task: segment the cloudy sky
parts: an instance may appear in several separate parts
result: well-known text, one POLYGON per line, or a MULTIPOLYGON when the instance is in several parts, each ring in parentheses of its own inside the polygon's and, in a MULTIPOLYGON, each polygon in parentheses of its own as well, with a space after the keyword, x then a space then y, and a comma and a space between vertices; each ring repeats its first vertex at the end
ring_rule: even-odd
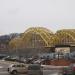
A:
POLYGON ((41 27, 45 27, 55 32, 57 30, 66 28, 67 29, 73 28, 74 30, 75 26, 75 0, 0 0, 0 34, 7 34, 15 32, 21 33, 19 32, 24 32, 27 28, 32 27, 40 26, 41 27))

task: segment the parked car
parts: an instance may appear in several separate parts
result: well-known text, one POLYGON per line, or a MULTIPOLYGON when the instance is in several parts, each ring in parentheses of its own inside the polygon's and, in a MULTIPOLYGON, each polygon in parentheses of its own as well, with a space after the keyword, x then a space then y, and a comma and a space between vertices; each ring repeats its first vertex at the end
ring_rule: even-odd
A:
POLYGON ((12 56, 8 56, 6 57, 5 57, 1 60, 4 61, 17 61, 17 59, 15 58, 10 57, 12 56))
POLYGON ((63 70, 63 75, 75 75, 75 64, 71 64, 69 67, 65 67, 63 70))
POLYGON ((11 64, 8 68, 9 69, 7 69, 10 74, 14 74, 15 75, 19 73, 27 73, 27 69, 28 65, 19 63, 15 64, 11 64))
POLYGON ((28 66, 28 70, 27 75, 43 75, 43 71, 41 65, 37 64, 32 64, 28 66))

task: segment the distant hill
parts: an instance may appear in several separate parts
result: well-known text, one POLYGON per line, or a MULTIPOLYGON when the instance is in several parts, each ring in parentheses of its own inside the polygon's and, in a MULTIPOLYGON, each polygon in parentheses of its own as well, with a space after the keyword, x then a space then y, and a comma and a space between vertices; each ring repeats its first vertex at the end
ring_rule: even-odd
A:
POLYGON ((20 36, 20 33, 12 33, 8 35, 4 35, 0 36, 0 50, 2 53, 2 50, 8 50, 9 46, 9 42, 16 37, 20 36))

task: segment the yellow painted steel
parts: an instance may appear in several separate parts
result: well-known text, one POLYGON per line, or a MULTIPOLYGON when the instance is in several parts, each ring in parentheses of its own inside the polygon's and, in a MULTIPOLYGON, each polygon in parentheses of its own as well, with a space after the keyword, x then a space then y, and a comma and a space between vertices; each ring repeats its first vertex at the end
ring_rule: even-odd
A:
POLYGON ((50 41, 46 39, 48 39, 46 35, 44 35, 45 33, 44 34, 40 31, 38 29, 34 30, 39 34, 42 39, 43 39, 47 46, 49 46, 48 41, 50 41))
MULTIPOLYGON (((63 39, 63 35, 65 38, 67 34, 74 42, 75 40, 75 31, 69 30, 62 30, 56 33, 59 38, 59 39, 63 39)), ((68 39, 67 37, 66 39, 68 39)))
POLYGON ((75 29, 71 30, 73 29, 66 29, 62 31, 65 32, 66 32, 70 34, 74 37, 75 37, 75 29))
MULTIPOLYGON (((53 38, 53 33, 48 30, 47 29, 38 27, 39 28, 33 27, 35 28, 31 28, 26 31, 25 34, 31 33, 35 32, 33 33, 37 34, 42 38, 46 45, 46 47, 51 47, 52 41, 54 37, 53 38)), ((31 38, 30 36, 29 38, 31 38)), ((28 40, 28 42, 29 42, 29 41, 28 40)))
MULTIPOLYGON (((43 42, 42 40, 43 43, 43 46, 46 47, 51 47, 59 43, 60 45, 62 39, 64 38, 66 41, 64 42, 66 42, 68 41, 65 39, 72 39, 73 42, 75 42, 75 29, 71 30, 72 29, 65 29, 57 31, 58 32, 54 34, 50 31, 45 28, 39 27, 32 27, 34 28, 30 28, 24 32, 22 36, 21 35, 20 40, 22 41, 17 43, 21 43, 20 44, 22 47, 25 46, 34 48, 35 47, 35 43, 33 41, 34 41, 38 40, 35 36, 37 35, 40 36, 39 40, 41 40, 42 38, 43 42), (35 39, 32 41, 31 38, 33 38, 34 35, 35 39), (67 36, 69 37, 71 38, 67 38, 67 36), (31 43, 31 47, 30 45, 31 43)), ((15 47, 18 40, 19 39, 15 39, 14 41, 15 43, 15 47), (16 40, 17 40, 17 41, 16 42, 16 40)), ((64 41, 62 41, 63 43, 64 41)), ((70 41, 71 41, 72 40, 70 40, 70 41)), ((36 43, 37 43, 37 42, 36 41, 36 43)), ((19 45, 19 44, 18 44, 18 45, 19 45)))
POLYGON ((43 37, 47 43, 47 46, 50 47, 51 45, 53 45, 53 41, 56 42, 55 38, 56 39, 56 36, 54 34, 50 34, 49 32, 41 31, 38 29, 37 30, 43 37), (55 41, 54 40, 55 40, 55 41))

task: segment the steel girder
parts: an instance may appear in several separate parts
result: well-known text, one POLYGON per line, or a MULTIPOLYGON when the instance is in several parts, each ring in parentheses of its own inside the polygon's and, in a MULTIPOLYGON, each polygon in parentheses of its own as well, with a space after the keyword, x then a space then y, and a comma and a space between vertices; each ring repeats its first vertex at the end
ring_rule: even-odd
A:
MULTIPOLYGON (((31 28, 27 30, 24 34, 23 38, 27 39, 31 38, 31 36, 27 37, 27 35, 32 35, 32 33, 39 35, 43 40, 45 43, 47 48, 48 47, 52 47, 50 46, 54 43, 52 42, 57 40, 54 39, 56 39, 53 33, 48 31, 48 30, 43 29, 45 28, 41 29, 43 28, 38 28, 34 27, 36 28, 31 28)), ((27 41, 27 40, 26 39, 26 41, 27 41)), ((29 41, 28 40, 28 42, 29 42, 29 41)))
MULTIPOLYGON (((59 38, 59 40, 63 42, 62 40, 63 38, 70 40, 70 41, 64 41, 67 42, 69 43, 71 41, 72 44, 73 43, 75 42, 75 31, 73 30, 61 30, 56 33, 56 34, 59 38), (67 37, 67 36, 71 38, 71 40, 69 39, 67 37)), ((60 43, 60 42, 59 41, 59 43, 60 43)))

